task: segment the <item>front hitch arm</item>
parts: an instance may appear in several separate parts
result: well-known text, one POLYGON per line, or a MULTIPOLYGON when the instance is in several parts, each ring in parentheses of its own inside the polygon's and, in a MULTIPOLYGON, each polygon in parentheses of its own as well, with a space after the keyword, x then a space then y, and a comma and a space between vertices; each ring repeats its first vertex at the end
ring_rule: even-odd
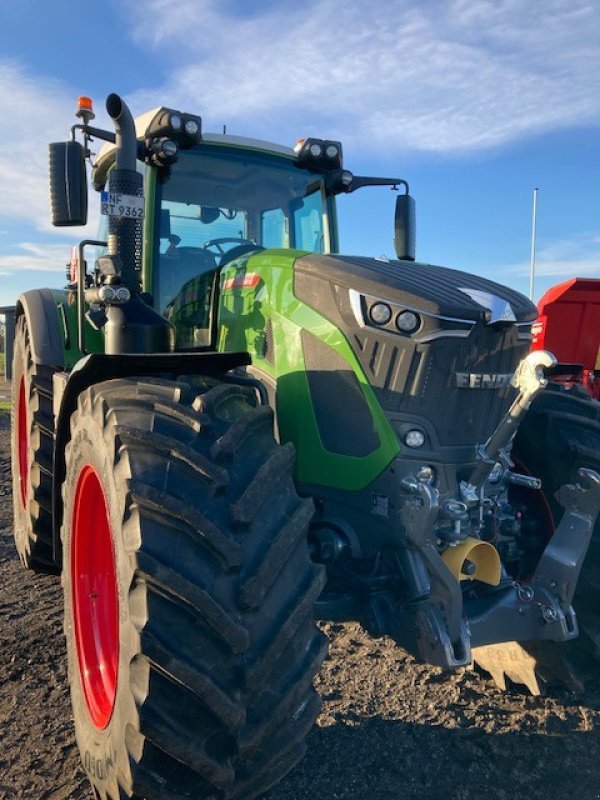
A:
POLYGON ((600 474, 582 467, 578 472, 580 483, 564 485, 556 494, 557 499, 565 509, 564 515, 542 554, 530 583, 526 585, 515 583, 489 595, 469 603, 466 609, 473 647, 509 641, 531 641, 536 640, 567 641, 579 635, 575 613, 571 605, 579 576, 590 542, 595 521, 600 509, 600 474))
POLYGON ((478 463, 469 481, 477 487, 488 475, 503 451, 510 443, 520 423, 538 392, 546 386, 548 382, 543 372, 557 363, 556 357, 548 351, 541 350, 529 353, 519 364, 510 383, 520 392, 495 430, 484 444, 478 446, 477 452, 478 463))
POLYGON ((600 509, 600 475, 591 469, 582 468, 577 472, 581 483, 562 486, 556 494, 556 499, 566 509, 563 517, 542 555, 535 571, 532 584, 551 588, 565 613, 570 609, 581 569, 589 546, 595 521, 600 509))

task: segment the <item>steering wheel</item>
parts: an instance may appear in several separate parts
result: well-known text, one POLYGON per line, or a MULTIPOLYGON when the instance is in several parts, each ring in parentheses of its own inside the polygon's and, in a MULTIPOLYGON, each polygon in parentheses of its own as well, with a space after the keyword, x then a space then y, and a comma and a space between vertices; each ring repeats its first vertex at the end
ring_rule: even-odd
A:
POLYGON ((250 246, 253 248, 260 247, 248 239, 231 237, 222 237, 220 238, 216 238, 208 241, 203 245, 203 249, 215 248, 219 256, 225 255, 227 251, 221 245, 229 243, 235 244, 240 247, 244 245, 250 246))
POLYGON ((210 240, 202 247, 209 252, 211 247, 214 247, 220 257, 219 262, 219 267, 222 267, 229 262, 245 254, 254 250, 264 250, 265 248, 247 239, 230 237, 223 237, 210 240), (236 246, 226 250, 221 246, 228 243, 234 243, 236 246))

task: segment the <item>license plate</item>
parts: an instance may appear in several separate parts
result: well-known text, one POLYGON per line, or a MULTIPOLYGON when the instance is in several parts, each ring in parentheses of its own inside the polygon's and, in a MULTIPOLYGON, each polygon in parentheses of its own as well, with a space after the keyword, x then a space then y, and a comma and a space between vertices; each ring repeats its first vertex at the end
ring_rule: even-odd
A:
POLYGON ((139 219, 143 219, 144 215, 144 198, 142 197, 111 192, 101 192, 101 214, 114 217, 139 219))

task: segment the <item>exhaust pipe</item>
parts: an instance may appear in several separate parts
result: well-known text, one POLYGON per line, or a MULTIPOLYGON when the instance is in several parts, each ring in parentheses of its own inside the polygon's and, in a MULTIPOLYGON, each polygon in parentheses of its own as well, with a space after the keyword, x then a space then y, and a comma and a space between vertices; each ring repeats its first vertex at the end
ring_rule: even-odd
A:
MULTIPOLYGON (((118 273, 122 283, 130 290, 130 300, 120 304, 108 304, 106 310, 107 320, 104 326, 105 344, 105 353, 113 355, 128 353, 162 353, 174 351, 174 327, 152 308, 144 303, 140 296, 140 284, 142 245, 142 220, 117 216, 109 216, 108 254, 113 257, 113 266, 118 273)), ((106 109, 114 124, 116 135, 116 157, 115 168, 110 172, 108 188, 109 194, 143 197, 143 176, 136 171, 137 151, 137 141, 134 121, 128 106, 118 95, 113 93, 106 98, 106 109)))
POLYGON ((134 120, 128 107, 122 99, 115 93, 111 93, 106 99, 106 109, 114 124, 116 135, 116 169, 136 170, 137 143, 134 120))
MULTIPOLYGON (((115 93, 109 95, 106 101, 106 109, 114 124, 116 135, 116 164, 109 177, 108 190, 110 194, 132 196, 143 196, 143 177, 136 171, 137 145, 134 120, 126 103, 115 93)), ((118 256, 120 260, 120 275, 123 283, 129 290, 132 296, 139 292, 141 261, 142 235, 142 224, 140 220, 125 217, 109 216, 108 248, 110 256, 118 256)))

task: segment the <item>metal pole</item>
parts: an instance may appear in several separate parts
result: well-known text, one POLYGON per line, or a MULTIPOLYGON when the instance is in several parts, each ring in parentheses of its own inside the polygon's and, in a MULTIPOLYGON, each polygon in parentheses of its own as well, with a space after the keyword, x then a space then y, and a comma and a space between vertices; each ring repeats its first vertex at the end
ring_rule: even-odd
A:
POLYGON ((535 266, 536 256, 536 235, 537 213, 537 208, 538 186, 533 191, 532 225, 531 234, 531 246, 530 269, 530 276, 529 297, 533 302, 534 292, 535 266))

